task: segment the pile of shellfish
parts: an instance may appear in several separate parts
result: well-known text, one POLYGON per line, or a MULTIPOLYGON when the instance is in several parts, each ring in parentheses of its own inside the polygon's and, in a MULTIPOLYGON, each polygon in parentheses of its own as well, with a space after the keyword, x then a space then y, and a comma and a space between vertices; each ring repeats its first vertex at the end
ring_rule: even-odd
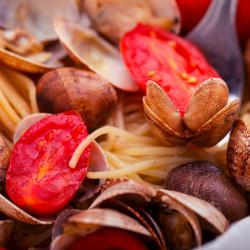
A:
MULTIPOLYGON (((40 113, 27 114, 16 127, 12 138, 0 132, 0 248, 13 249, 48 249, 55 250, 78 249, 94 235, 112 249, 127 249, 125 239, 132 244, 130 249, 186 250, 195 248, 216 238, 227 231, 231 224, 249 216, 250 168, 250 108, 245 113, 244 119, 240 119, 241 99, 230 100, 227 84, 221 79, 217 78, 208 79, 199 85, 192 97, 185 114, 181 116, 166 93, 153 81, 148 82, 143 104, 145 118, 156 138, 168 146, 180 146, 211 147, 217 144, 230 132, 229 140, 226 146, 226 164, 220 167, 209 161, 196 161, 178 166, 169 173, 162 188, 155 188, 145 183, 138 183, 129 179, 93 180, 86 178, 75 196, 62 212, 53 216, 44 218, 28 213, 11 202, 5 193, 5 178, 13 145, 30 126, 51 113, 58 113, 74 109, 83 117, 89 132, 103 125, 114 109, 120 92, 136 93, 139 88, 131 77, 122 60, 118 47, 120 38, 138 23, 152 24, 178 33, 181 26, 179 8, 174 0, 111 0, 107 1, 97 0, 35 0, 0 0, 0 72, 5 71, 7 76, 13 72, 21 72, 36 82, 36 96, 40 113)), ((98 143, 91 143, 90 171, 102 171, 108 169, 107 159, 98 143)), ((250 58, 250 48, 245 57, 250 58)))

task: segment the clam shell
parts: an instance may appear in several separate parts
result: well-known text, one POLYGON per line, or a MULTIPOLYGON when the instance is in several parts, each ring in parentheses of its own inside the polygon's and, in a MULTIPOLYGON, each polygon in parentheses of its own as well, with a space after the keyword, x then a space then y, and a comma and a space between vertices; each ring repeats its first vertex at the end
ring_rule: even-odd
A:
POLYGON ((121 201, 123 196, 126 200, 126 204, 133 206, 145 207, 146 205, 156 193, 156 192, 151 186, 147 185, 142 185, 133 181, 127 180, 128 181, 118 183, 111 186, 107 189, 102 192, 94 201, 91 205, 90 208, 94 208, 98 207, 104 202, 110 199, 118 198, 121 201))
POLYGON ((2 185, 5 181, 6 173, 6 169, 7 171, 9 161, 10 153, 11 153, 9 148, 2 137, 0 135, 0 185, 2 185))
POLYGON ((54 27, 57 34, 61 42, 69 53, 69 56, 77 63, 81 65, 85 68, 92 70, 111 82, 114 86, 120 89, 133 92, 138 91, 138 85, 134 82, 130 76, 128 71, 124 65, 118 50, 110 44, 100 37, 92 30, 85 28, 81 27, 75 23, 70 22, 62 20, 56 20, 54 23, 54 27))
POLYGON ((130 217, 123 214, 114 210, 108 209, 90 209, 81 212, 77 214, 70 217, 64 225, 64 232, 67 233, 72 234, 73 232, 81 236, 85 235, 93 230, 97 229, 101 227, 113 227, 118 228, 150 237, 150 233, 141 225, 135 220, 130 217))
POLYGON ((195 235, 196 245, 199 246, 202 244, 202 236, 200 224, 198 219, 195 213, 177 200, 170 196, 171 195, 162 194, 161 189, 158 195, 159 198, 158 198, 160 202, 166 204, 166 205, 169 209, 177 211, 181 214, 187 219, 191 226, 195 235))
POLYGON ((0 211, 4 214, 11 218, 28 224, 32 224, 49 225, 53 223, 53 219, 39 219, 29 214, 18 207, 17 206, 2 195, 0 193, 0 211))
POLYGON ((212 117, 215 115, 223 108, 227 105, 229 93, 227 85, 222 79, 216 78, 210 78, 199 85, 191 99, 183 118, 184 123, 186 128, 192 132, 195 132, 212 117))
POLYGON ((227 151, 227 167, 228 171, 237 184, 247 191, 250 191, 250 130, 248 126, 243 121, 239 120, 235 124, 233 130, 231 131, 230 138, 227 151))
POLYGON ((150 5, 152 9, 152 10, 156 17, 164 17, 168 18, 174 22, 172 29, 175 33, 179 33, 181 28, 181 16, 179 8, 177 4, 176 0, 146 0, 150 5))
POLYGON ((4 220, 0 221, 0 246, 5 246, 8 242, 10 238, 12 231, 13 231, 15 222, 11 220, 4 220))
POLYGON ((36 62, 24 57, 14 53, 1 48, 0 49, 0 62, 7 66, 11 68, 29 73, 43 73, 61 66, 61 64, 57 63, 49 65, 50 64, 44 64, 36 62))
POLYGON ((25 131, 28 129, 37 122, 42 119, 51 114, 45 113, 34 113, 32 114, 27 116, 22 119, 17 126, 14 132, 13 137, 13 143, 16 143, 25 131))
POLYGON ((79 18, 79 14, 77 6, 76 1, 72 0, 35 0, 37 1, 29 0, 0 0, 0 26, 8 29, 21 28, 27 31, 32 34, 40 41, 47 41, 56 40, 57 37, 54 31, 52 23, 55 18, 62 17, 68 20, 77 21, 79 18))
POLYGON ((196 132, 196 134, 192 141, 193 144, 204 147, 209 147, 214 145, 217 143, 228 133, 234 122, 237 118, 239 113, 240 103, 239 99, 236 99, 228 104, 215 115, 199 129, 196 132))
POLYGON ((229 225, 227 220, 222 213, 209 203, 205 201, 189 195, 182 193, 174 191, 160 189, 159 192, 160 192, 176 200, 198 215, 211 225, 215 231, 221 234, 225 232, 227 229, 229 225))

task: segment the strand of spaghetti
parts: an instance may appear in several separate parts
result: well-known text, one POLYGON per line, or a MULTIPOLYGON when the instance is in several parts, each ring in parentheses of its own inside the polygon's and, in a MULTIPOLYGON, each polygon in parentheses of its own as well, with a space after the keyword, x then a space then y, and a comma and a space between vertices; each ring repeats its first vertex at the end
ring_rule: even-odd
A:
MULTIPOLYGON (((168 164, 168 159, 152 159, 154 160, 143 161, 133 164, 132 164, 128 166, 124 166, 124 168, 120 169, 111 170, 107 171, 89 172, 88 172, 87 176, 91 179, 108 178, 121 178, 130 174, 135 173, 142 170, 150 168, 155 168, 160 165, 163 164, 168 164)), ((180 164, 179 162, 183 163, 183 161, 176 161, 177 166, 178 165, 180 164)))
POLYGON ((2 92, 1 90, 0 93, 0 105, 2 108, 4 113, 9 117, 12 122, 16 125, 21 121, 21 118, 17 115, 15 111, 10 104, 7 99, 2 92))
POLYGON ((166 173, 167 172, 156 169, 147 169, 145 170, 137 171, 141 174, 150 176, 155 177, 161 179, 165 179, 166 177, 166 173))
POLYGON ((0 71, 0 88, 5 96, 13 107, 19 114, 22 117, 27 116, 31 111, 28 105, 25 101, 19 94, 16 90, 10 83, 6 78, 4 74, 0 71))
POLYGON ((69 165, 71 168, 75 168, 83 152, 90 143, 97 138, 102 135, 108 134, 110 133, 114 134, 118 136, 122 136, 134 141, 140 141, 142 142, 151 140, 151 139, 146 137, 142 137, 136 136, 126 131, 119 129, 115 127, 109 126, 105 126, 103 127, 98 129, 91 134, 79 144, 74 153, 69 163, 69 165))
MULTIPOLYGON (((110 160, 113 164, 114 165, 121 169, 122 168, 123 168, 125 164, 113 154, 111 152, 105 151, 105 154, 109 162, 110 160)), ((142 181, 140 177, 139 178, 138 174, 134 173, 129 175, 128 176, 128 177, 136 181, 142 181)))
POLYGON ((162 147, 158 146, 150 147, 146 147, 140 146, 142 147, 132 147, 120 149, 116 151, 116 152, 120 154, 124 154, 133 156, 154 155, 155 157, 163 155, 180 155, 186 152, 186 149, 183 147, 162 147))
POLYGON ((38 109, 38 107, 36 99, 36 88, 34 83, 30 78, 25 75, 18 72, 14 70, 5 67, 4 66, 3 71, 6 75, 7 73, 8 79, 11 79, 11 81, 17 88, 25 90, 25 92, 28 92, 28 96, 29 98, 32 111, 33 112, 35 113, 39 112, 38 109))

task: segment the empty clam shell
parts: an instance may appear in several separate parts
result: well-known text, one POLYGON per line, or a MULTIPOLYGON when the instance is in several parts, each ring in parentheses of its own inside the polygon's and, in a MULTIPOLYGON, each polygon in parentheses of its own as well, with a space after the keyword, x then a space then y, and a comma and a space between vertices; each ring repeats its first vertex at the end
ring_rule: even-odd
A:
POLYGON ((65 47, 69 53, 70 57, 79 64, 97 73, 103 77, 111 82, 114 86, 123 90, 133 92, 138 90, 138 85, 133 81, 128 72, 122 61, 121 57, 118 50, 110 44, 100 37, 92 30, 85 28, 81 27, 74 23, 62 20, 56 20, 54 23, 54 27, 57 34, 61 42, 65 47))

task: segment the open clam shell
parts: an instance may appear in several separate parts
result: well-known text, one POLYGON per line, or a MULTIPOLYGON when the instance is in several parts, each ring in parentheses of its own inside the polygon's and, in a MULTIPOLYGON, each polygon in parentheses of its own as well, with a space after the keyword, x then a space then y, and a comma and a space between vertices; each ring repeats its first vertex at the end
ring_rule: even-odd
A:
POLYGON ((97 73, 103 77, 111 82, 114 86, 123 90, 133 92, 138 90, 138 85, 134 82, 130 76, 128 71, 123 63, 120 55, 118 50, 110 44, 100 37, 92 30, 85 28, 81 27, 75 23, 69 22, 61 19, 54 22, 54 27, 57 34, 61 42, 69 53, 69 56, 77 63, 97 73))
POLYGON ((139 23, 144 23, 171 29, 177 32, 180 31, 180 13, 177 5, 175 1, 171 0, 135 0, 125 0, 121 1, 117 0, 111 0, 107 1, 99 0, 85 0, 84 3, 85 10, 91 20, 93 25, 97 31, 101 33, 110 40, 115 43, 118 43, 122 36, 127 32, 131 30, 139 23), (115 22, 112 20, 116 20, 115 22))
POLYGON ((46 0, 39 0, 35 1, 31 0, 0 0, 0 26, 8 29, 21 28, 27 31, 32 34, 40 41, 49 41, 57 39, 56 35, 53 28, 53 21, 55 18, 62 17, 68 20, 77 21, 79 18, 79 14, 77 6, 76 1, 72 0, 52 0, 54 1, 46 0))
POLYGON ((66 249, 77 239, 95 231, 103 227, 110 227, 129 231, 138 235, 150 238, 150 233, 141 225, 135 220, 121 213, 114 210, 108 209, 90 209, 88 210, 82 211, 72 216, 70 216, 64 224, 64 234, 56 237, 51 246, 52 250, 66 249))
POLYGON ((0 221, 0 246, 5 246, 8 242, 10 238, 12 231, 13 231, 15 222, 11 220, 4 220, 0 221))
POLYGON ((40 63, 28 58, 19 55, 7 50, 0 48, 0 62, 5 65, 10 67, 11 68, 29 73, 43 73, 61 66, 63 65, 54 61, 53 64, 46 64, 40 63))
POLYGON ((196 145, 204 147, 212 146, 219 142, 229 131, 237 117, 239 111, 240 101, 237 99, 228 103, 228 89, 226 83, 222 80, 218 78, 211 78, 199 85, 190 101, 186 111, 182 118, 179 113, 167 95, 160 86, 152 81, 148 82, 146 95, 143 100, 144 110, 145 116, 151 127, 152 132, 164 143, 167 145, 184 145, 190 142, 196 145))
MULTIPOLYGON (((184 216, 184 217, 190 225, 193 231, 194 236, 194 240, 193 244, 196 246, 200 246, 202 243, 202 236, 200 224, 198 219, 195 213, 184 205, 172 197, 167 195, 162 194, 162 192, 158 192, 158 193, 155 199, 155 203, 161 210, 165 208, 164 207, 165 205, 168 210, 176 211, 180 214, 184 216)), ((175 232, 171 232, 175 235, 178 231, 178 227, 177 227, 172 231, 177 231, 175 232)), ((182 239, 180 236, 179 240, 177 237, 177 241, 182 241, 182 239)), ((172 237, 175 239, 171 239, 174 241, 178 235, 176 237, 172 237)), ((164 225, 165 228, 169 227, 166 225, 164 225)), ((156 218, 156 220, 160 220, 160 218, 156 218)), ((170 227, 166 230, 171 230, 170 227)), ((175 244, 177 243, 178 244, 176 241, 175 244)), ((159 222, 161 225, 160 221, 159 222)))
POLYGON ((114 199, 116 198, 122 201, 124 197, 126 201, 126 205, 127 204, 131 206, 145 207, 146 205, 156 193, 156 192, 151 186, 147 185, 143 185, 130 180, 126 180, 116 184, 112 185, 101 193, 94 201, 91 205, 90 208, 94 208, 98 207, 104 202, 110 199, 114 199))
POLYGON ((230 138, 227 151, 227 165, 228 171, 231 176, 239 186, 240 186, 245 190, 249 192, 250 190, 250 130, 246 123, 240 120, 235 123, 233 130, 231 131, 230 138))
POLYGON ((217 209, 209 203, 205 201, 189 195, 182 193, 174 191, 160 189, 159 192, 178 201, 203 219, 213 228, 215 232, 222 234, 226 231, 229 225, 227 220, 223 214, 217 209))

